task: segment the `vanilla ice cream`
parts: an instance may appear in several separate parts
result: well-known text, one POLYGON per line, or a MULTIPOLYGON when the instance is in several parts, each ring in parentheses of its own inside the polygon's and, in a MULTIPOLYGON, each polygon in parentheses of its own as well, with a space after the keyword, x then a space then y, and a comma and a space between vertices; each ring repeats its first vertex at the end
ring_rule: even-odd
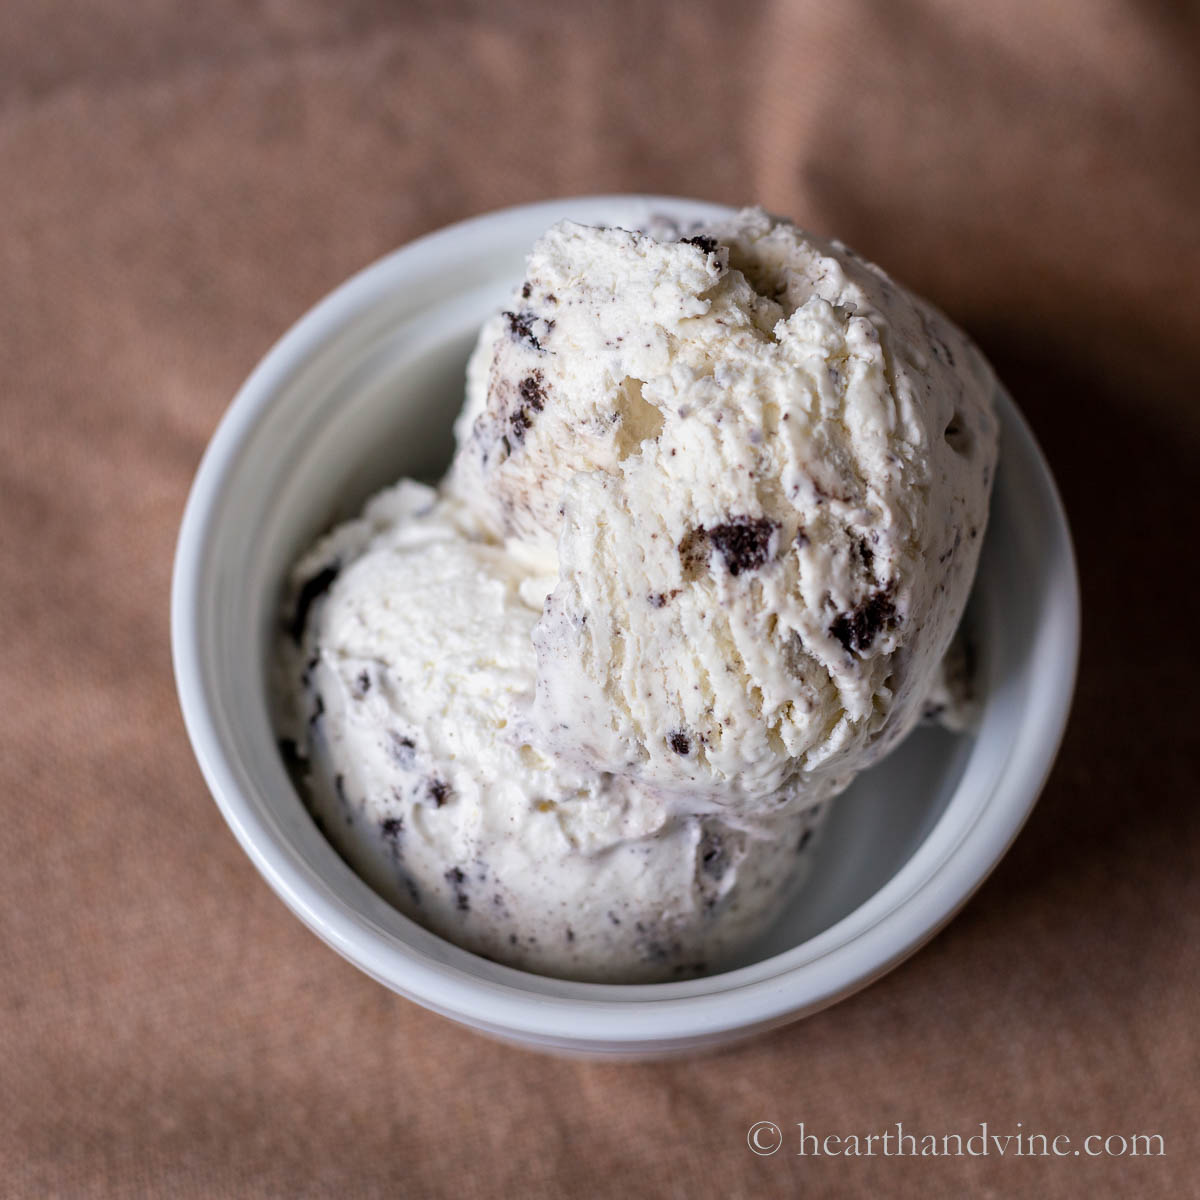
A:
POLYGON ((580 979, 672 979, 723 964, 770 923, 800 881, 830 799, 946 698, 940 665, 965 606, 983 533, 996 452, 991 373, 976 350, 946 319, 845 248, 750 210, 682 237, 560 223, 537 243, 507 309, 486 324, 471 362, 454 463, 438 491, 404 481, 321 541, 294 569, 287 599, 280 723, 304 765, 314 810, 343 854, 384 896, 446 938, 509 964, 580 979))

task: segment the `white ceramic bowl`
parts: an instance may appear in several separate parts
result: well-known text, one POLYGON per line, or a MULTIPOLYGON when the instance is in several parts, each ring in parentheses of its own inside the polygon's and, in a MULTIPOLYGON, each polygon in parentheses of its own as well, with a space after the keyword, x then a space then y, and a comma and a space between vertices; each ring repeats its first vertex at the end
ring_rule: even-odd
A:
POLYGON ((662 214, 687 220, 725 211, 703 203, 654 197, 596 197, 534 204, 470 220, 413 243, 354 277, 313 309, 271 350, 240 391, 210 444, 191 492, 177 547, 172 602, 173 653, 182 712, 204 776, 233 832, 269 884, 319 937, 385 986, 439 1013, 490 1034, 539 1048, 616 1055, 666 1054, 717 1045, 816 1011, 879 977, 931 937, 962 905, 1001 857, 1029 813, 1050 768, 1066 722, 1078 657, 1078 588, 1068 530, 1052 478, 1028 428, 1006 394, 997 395, 1003 441, 991 517, 969 615, 978 645, 984 710, 975 738, 923 728, 835 803, 812 879, 790 912, 734 970, 686 982, 623 986, 573 983, 535 976, 476 957, 432 935, 391 908, 354 875, 317 831, 284 770, 269 721, 265 682, 281 579, 298 552, 331 523, 355 513, 367 495, 404 474, 437 478, 452 452, 451 423, 461 401, 464 363, 481 321, 504 301, 535 238, 557 219, 636 226, 662 214))

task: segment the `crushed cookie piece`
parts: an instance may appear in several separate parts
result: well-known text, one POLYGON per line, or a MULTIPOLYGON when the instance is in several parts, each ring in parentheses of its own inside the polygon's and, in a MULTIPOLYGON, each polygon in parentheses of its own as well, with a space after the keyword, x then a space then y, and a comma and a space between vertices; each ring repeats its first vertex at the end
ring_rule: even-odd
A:
POLYGON ((510 416, 510 427, 513 438, 518 442, 523 442, 525 434, 532 425, 535 415, 543 410, 546 398, 542 372, 535 371, 520 382, 517 390, 522 400, 510 416))
POLYGON ((707 530, 708 539, 722 557, 730 574, 735 576, 762 566, 768 558, 770 541, 777 527, 777 523, 767 518, 738 517, 707 530))
POLYGON ((444 878, 453 886, 457 908, 461 911, 469 911, 470 907, 469 899, 464 886, 467 877, 459 867, 455 866, 446 871, 444 878))
POLYGON ((862 605, 853 612, 840 614, 831 626, 829 632, 847 651, 865 651, 870 647, 879 633, 894 627, 898 619, 897 611, 891 597, 890 589, 879 589, 872 593, 862 605))
MULTIPOLYGON (((540 319, 537 315, 530 311, 524 310, 518 313, 506 311, 502 314, 507 320, 511 334, 517 341, 522 342, 539 351, 543 349, 542 345, 533 331, 534 323, 540 319)), ((555 321, 542 319, 547 331, 553 328, 555 321)))
POLYGON ((411 767, 415 757, 415 743, 412 738, 405 736, 394 730, 390 730, 388 736, 388 749, 391 756, 401 767, 411 767))
POLYGON ((713 254, 719 247, 720 243, 714 238, 710 236, 701 234, 680 238, 681 244, 687 244, 694 245, 706 254, 713 254))

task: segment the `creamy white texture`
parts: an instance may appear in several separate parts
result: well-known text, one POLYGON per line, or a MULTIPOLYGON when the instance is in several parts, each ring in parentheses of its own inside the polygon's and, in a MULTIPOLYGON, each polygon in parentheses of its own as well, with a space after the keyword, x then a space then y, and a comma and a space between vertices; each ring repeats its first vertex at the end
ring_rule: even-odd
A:
POLYGON ((942 316, 846 249, 749 209, 729 221, 681 238, 561 223, 537 242, 508 310, 486 323, 470 363, 454 463, 438 491, 405 480, 317 544, 295 569, 287 598, 281 696, 315 813, 350 864, 403 911, 459 945, 516 966, 574 978, 629 981, 674 978, 721 966, 769 924, 803 877, 826 802, 908 732, 923 710, 957 704, 957 677, 938 668, 963 611, 983 535, 996 452, 991 373, 971 343, 942 316))
POLYGON ((473 506, 490 530, 535 559, 552 589, 533 636, 539 658, 535 715, 540 745, 580 767, 633 778, 695 807, 762 813, 832 795, 911 728, 965 605, 984 528, 996 449, 991 372, 970 342, 942 316, 847 250, 749 210, 686 241, 665 243, 628 231, 560 224, 537 243, 510 312, 486 330, 474 361, 449 490, 473 506))
POLYGON ((679 810, 627 780, 570 766, 539 751, 528 717, 536 679, 531 634, 539 613, 520 597, 526 574, 461 506, 407 480, 375 498, 362 516, 322 540, 295 568, 289 604, 304 600, 303 634, 283 653, 289 678, 301 680, 288 731, 308 761, 310 795, 327 834, 364 878, 410 916, 466 948, 529 969, 596 981, 678 978, 718 965, 766 927, 795 887, 819 812, 745 820, 698 815, 679 810))

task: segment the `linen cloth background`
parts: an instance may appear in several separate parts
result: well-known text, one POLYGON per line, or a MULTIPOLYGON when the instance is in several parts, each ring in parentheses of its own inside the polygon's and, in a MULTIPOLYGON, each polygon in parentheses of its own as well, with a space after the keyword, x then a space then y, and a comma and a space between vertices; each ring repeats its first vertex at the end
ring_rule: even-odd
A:
POLYGON ((5 633, 0 662, 0 1191, 7 1195, 763 1196, 1189 1195, 1200 1177, 1197 1027, 1200 937, 1194 634, 1200 358, 1200 22, 1192 5, 1111 0, 858 0, 846 3, 464 3, 6 0, 0 8, 0 605, 5 633), (391 995, 336 957, 284 910, 237 847, 202 785, 177 712, 168 649, 168 584, 177 525, 199 455, 239 382, 288 324, 349 273, 416 235, 494 207, 563 194, 628 190, 760 203, 848 241, 941 305, 981 341, 1037 431, 1061 484, 1078 545, 1085 603, 1084 654, 1073 721, 1042 802, 1004 862, 952 926, 890 977, 827 1012, 718 1057, 643 1066, 560 1061, 489 1043, 391 995), (1163 1134, 1166 1158, 944 1159, 753 1157, 745 1131, 762 1118, 825 1132, 998 1130, 1163 1134))

